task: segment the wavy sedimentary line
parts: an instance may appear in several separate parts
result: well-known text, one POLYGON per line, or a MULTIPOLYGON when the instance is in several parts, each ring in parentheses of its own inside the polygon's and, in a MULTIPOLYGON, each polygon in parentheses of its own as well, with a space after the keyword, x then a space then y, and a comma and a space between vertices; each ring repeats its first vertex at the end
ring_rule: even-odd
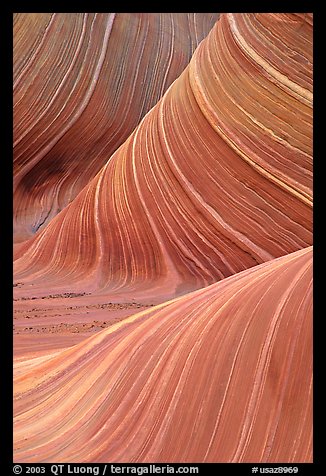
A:
MULTIPOLYGON (((127 290, 148 289, 152 286, 160 287, 162 294, 171 296, 201 287, 257 264, 310 245, 312 241, 312 216, 310 202, 302 199, 306 189, 311 190, 311 145, 302 138, 310 134, 308 125, 312 111, 274 83, 256 65, 253 76, 252 67, 233 39, 229 15, 224 15, 196 51, 189 66, 171 86, 160 101, 144 118, 136 129, 77 198, 31 241, 18 250, 16 264, 17 278, 63 285, 68 280, 81 286, 91 285, 95 289, 127 290), (244 110, 248 110, 258 123, 273 127, 276 134, 291 128, 292 138, 288 148, 286 140, 282 145, 260 127, 253 129, 244 110), (249 163, 258 157, 263 174, 249 163), (215 128, 221 117, 224 122, 223 134, 215 128), (282 186, 271 177, 270 169, 280 177, 282 186), (293 143, 302 154, 293 155, 293 143), (294 180, 299 194, 292 192, 294 180), (236 78, 236 89, 229 77, 236 78)), ((291 27, 295 38, 296 21, 284 24, 281 15, 280 23, 286 33, 291 27)), ((280 65, 286 63, 288 57, 278 49, 280 65)), ((231 21, 239 21, 239 29, 243 25, 242 15, 236 15, 231 21)), ((251 14, 246 23, 253 21, 251 14)), ((281 38, 282 29, 277 32, 281 38)))
MULTIPOLYGON (((313 15, 308 13, 302 14, 272 14, 268 29, 261 30, 254 33, 260 35, 263 41, 260 42, 260 49, 264 44, 264 38, 268 35, 273 43, 272 49, 278 51, 285 50, 289 57, 289 61, 288 65, 284 64, 280 64, 274 59, 278 53, 274 54, 269 58, 269 62, 285 76, 287 76, 287 70, 289 65, 291 68, 291 79, 302 88, 303 97, 312 98, 309 94, 312 90, 312 85, 310 71, 312 56, 307 57, 307 46, 311 49, 312 40, 310 30, 313 25, 313 15), (295 28, 290 28, 282 32, 282 39, 279 38, 278 32, 280 25, 283 22, 295 23, 295 28), (291 62, 293 57, 295 57, 295 62, 291 62), (297 63, 300 63, 299 68, 297 63)), ((266 17, 256 14, 254 19, 263 25, 266 25, 266 17)))
POLYGON ((14 176, 15 239, 20 242, 35 233, 46 216, 45 224, 70 202, 97 173, 116 149, 125 141, 144 115, 160 98, 166 89, 184 69, 197 45, 207 35, 219 14, 55 14, 51 17, 47 14, 16 14, 14 24, 14 176))
MULTIPOLYGON (((256 19, 256 15, 229 14, 221 17, 220 26, 216 35, 210 35, 207 41, 211 45, 204 50, 202 45, 189 67, 191 84, 200 108, 211 125, 236 152, 260 173, 308 205, 312 205, 311 181, 312 177, 312 92, 291 80, 292 75, 296 80, 295 71, 302 66, 296 56, 291 57, 286 50, 274 50, 272 41, 266 36, 266 44, 259 41, 259 34, 268 31, 269 24, 263 27, 256 19), (282 74, 271 76, 271 67, 267 64, 271 56, 288 76, 282 74), (239 28, 247 40, 245 45, 250 41, 251 47, 245 47, 239 40, 239 28), (293 97, 292 92, 300 89, 302 95, 293 97), (257 140, 260 136, 264 141, 257 140), (283 92, 285 82, 287 86, 283 92), (209 80, 214 76, 214 81, 209 80)), ((281 25, 278 38, 287 49, 295 50, 297 39, 300 35, 296 21, 284 22, 281 15, 277 23, 281 25), (284 35, 288 30, 292 31, 291 41, 284 35)), ((304 58, 307 64, 304 70, 306 80, 312 88, 312 34, 305 43, 304 58)))
POLYGON ((135 315, 66 350, 17 364, 15 387, 15 461, 34 462, 97 461, 144 462, 310 462, 312 431, 312 246, 245 271, 206 288, 135 315))
POLYGON ((15 60, 13 64, 14 88, 17 87, 20 82, 25 75, 32 63, 35 59, 43 44, 54 18, 55 14, 31 14, 22 16, 21 14, 14 14, 13 22, 13 26, 15 34, 14 49, 13 53, 15 60))
MULTIPOLYGON (((102 27, 102 37, 99 38, 97 47, 98 51, 96 56, 90 49, 84 63, 85 74, 89 69, 89 75, 87 87, 81 95, 81 81, 75 81, 73 88, 65 99, 65 103, 58 104, 54 100, 56 99, 66 82, 69 77, 69 73, 73 71, 76 61, 76 57, 78 58, 85 35, 86 27, 85 23, 86 15, 83 15, 81 32, 79 39, 75 41, 76 47, 76 51, 72 51, 71 56, 71 63, 66 71, 62 69, 61 74, 54 78, 53 77, 47 78, 46 86, 51 84, 52 92, 46 104, 41 94, 37 99, 43 109, 33 114, 37 117, 26 127, 24 114, 21 114, 21 124, 24 130, 13 144, 17 146, 42 119, 46 115, 47 124, 43 129, 41 134, 47 137, 46 143, 33 158, 23 165, 17 173, 15 178, 19 180, 20 174, 26 173, 50 150, 78 119, 87 106, 92 95, 102 67, 106 52, 108 39, 112 26, 114 15, 110 14, 106 20, 102 27), (69 103, 69 98, 78 96, 78 103, 75 103, 72 109, 67 108, 66 103, 69 103), (54 101, 55 102, 57 111, 51 117, 49 110, 54 101), (55 123, 59 121, 65 125, 56 134, 55 123), (52 80, 57 78, 57 82, 52 80)), ((46 59, 49 60, 54 57, 52 60, 55 65, 60 59, 62 63, 62 47, 59 47, 55 55, 51 50, 47 52, 46 59)), ((95 14, 89 29, 90 43, 95 33, 95 26, 98 15, 95 14)), ((19 135, 19 121, 15 118, 15 130, 19 135)), ((83 71, 80 71, 78 77, 83 78, 83 71)), ((18 119, 20 111, 18 107, 16 107, 18 119)), ((65 25, 65 18, 62 18, 62 25, 65 25)), ((23 95, 29 95, 28 89, 23 95)), ((55 51, 55 42, 52 49, 55 51)), ((74 37, 74 31, 72 31, 72 37, 74 37)), ((73 40, 69 38, 69 44, 73 40)), ((45 58, 41 56, 42 62, 45 58)), ((18 160, 21 155, 18 153, 18 160)))
MULTIPOLYGON (((86 29, 86 15, 84 15, 81 34, 72 60, 67 70, 62 78, 60 83, 51 97, 49 101, 43 109, 31 123, 27 129, 26 127, 24 131, 14 145, 14 146, 26 136, 37 124, 45 115, 49 110, 51 106, 57 98, 60 92, 64 87, 67 80, 75 65, 83 43, 85 35, 86 29)), ((99 67, 96 68, 96 73, 95 80, 89 93, 87 93, 87 97, 90 98, 100 71, 103 61, 104 56, 102 53, 102 58, 99 58, 99 67)), ((32 168, 38 160, 38 156, 37 156, 28 164, 29 168, 32 168)), ((82 105, 81 111, 78 115, 79 117, 87 105, 87 102, 84 107, 82 105)), ((53 147, 50 146, 53 145, 60 139, 60 135, 53 144, 49 144, 49 149, 53 147)), ((112 17, 110 23, 111 30, 112 24, 114 17, 112 17)), ((59 133, 62 137, 64 135, 64 131, 59 133)), ((26 173, 26 169, 22 171, 26 173)), ((43 151, 40 152, 44 155, 43 151)), ((52 125, 50 124, 48 128, 52 125)), ((37 55, 37 51, 35 54, 37 55)))
MULTIPOLYGON (((285 88, 291 94, 295 94, 301 101, 306 100, 307 105, 311 105, 313 97, 312 92, 302 87, 296 82, 288 78, 288 76, 280 71, 277 52, 275 52, 275 59, 274 63, 277 68, 273 67, 273 49, 271 50, 270 61, 265 61, 263 57, 256 53, 256 52, 248 43, 240 32, 234 18, 236 14, 228 14, 230 18, 230 24, 233 35, 237 42, 249 57, 254 59, 258 66, 267 72, 270 77, 272 77, 279 86, 285 88)), ((241 18, 238 22, 242 21, 248 25, 245 18, 241 18)), ((283 19, 274 19, 280 23, 283 19)), ((255 29, 255 35, 261 33, 255 29)), ((287 47, 289 45, 284 44, 285 42, 280 45, 287 47)), ((312 42, 308 45, 311 49, 312 42)), ((296 71, 294 67, 293 71, 294 75, 296 71)), ((309 74, 309 68, 305 71, 309 74)), ((260 42, 257 42, 258 47, 260 42)))
MULTIPOLYGON (((62 127, 58 133, 50 138, 49 139, 46 145, 28 164, 28 169, 32 168, 47 152, 51 150, 54 146, 77 121, 87 106, 94 91, 104 60, 107 48, 108 39, 111 31, 114 15, 108 17, 103 39, 103 44, 96 62, 94 64, 93 77, 87 89, 85 90, 84 95, 79 98, 79 104, 71 114, 64 127, 62 127)), ((63 108, 62 108, 52 122, 49 123, 43 133, 54 128, 54 122, 60 119, 63 108)), ((56 94, 59 94, 62 84, 62 82, 50 102, 50 105, 55 98, 56 94)), ((42 223, 37 225, 39 226, 46 221, 52 209, 51 209, 45 218, 42 218, 42 223)), ((19 174, 23 172, 27 173, 24 169, 15 176, 19 180, 19 174)), ((85 24, 83 24, 82 37, 83 38, 85 30, 85 24)), ((77 49, 77 55, 80 48, 81 43, 79 41, 77 49)), ((66 76, 75 64, 73 62, 71 66, 68 70, 66 76)), ((40 116, 38 120, 48 111, 46 109, 40 116)), ((93 25, 92 23, 91 32, 93 29, 93 25)), ((36 125, 32 124, 31 128, 36 125)), ((66 80, 63 77, 63 82, 66 80)), ((72 93, 79 94, 73 91, 72 93)), ((96 19, 96 14, 94 20, 96 19)))

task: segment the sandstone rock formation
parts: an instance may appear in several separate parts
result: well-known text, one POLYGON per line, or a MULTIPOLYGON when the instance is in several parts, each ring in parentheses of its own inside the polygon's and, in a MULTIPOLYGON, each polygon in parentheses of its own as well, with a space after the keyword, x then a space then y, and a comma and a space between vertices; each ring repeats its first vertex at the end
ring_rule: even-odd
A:
POLYGON ((265 16, 228 15, 222 17, 196 51, 189 65, 125 142, 81 193, 39 233, 19 249, 16 263, 17 279, 32 279, 34 284, 46 278, 48 283, 77 282, 82 287, 120 289, 158 286, 161 292, 170 296, 204 286, 254 265, 302 248, 312 244, 312 170, 312 95, 311 44, 307 40, 300 49, 295 41, 301 34, 295 21, 264 22, 265 16), (269 63, 262 56, 266 48, 275 52, 269 63), (274 29, 281 28, 279 44, 273 45, 274 29))
POLYGON ((99 14, 38 14, 16 14, 14 21, 14 234, 16 243, 27 239, 48 222, 75 197, 78 193, 97 173, 116 149, 125 141, 142 118, 157 102, 169 86, 180 74, 188 63, 197 45, 208 34, 219 14, 186 13, 176 14, 163 13, 99 14))
POLYGON ((35 462, 312 462, 312 14, 274 14, 95 14, 17 15, 15 26, 15 187, 15 222, 16 238, 14 272, 15 380, 14 461, 35 462))
POLYGON ((70 348, 52 354, 18 363, 15 374, 15 434, 16 461, 43 462, 96 462, 253 462, 257 461, 286 462, 311 461, 312 437, 312 330, 311 319, 312 297, 312 247, 305 249, 239 273, 218 283, 173 301, 135 315, 70 348))

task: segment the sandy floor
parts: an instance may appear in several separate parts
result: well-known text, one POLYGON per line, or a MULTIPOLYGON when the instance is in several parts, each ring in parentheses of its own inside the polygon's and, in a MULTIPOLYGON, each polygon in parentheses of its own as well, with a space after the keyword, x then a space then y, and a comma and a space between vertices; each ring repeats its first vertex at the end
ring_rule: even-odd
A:
POLYGON ((90 335, 123 319, 153 305, 134 302, 123 303, 109 301, 107 296, 93 296, 88 293, 71 293, 53 294, 35 297, 30 288, 25 291, 23 284, 15 283, 14 288, 14 315, 13 322, 14 344, 14 358, 27 358, 74 345, 90 335))

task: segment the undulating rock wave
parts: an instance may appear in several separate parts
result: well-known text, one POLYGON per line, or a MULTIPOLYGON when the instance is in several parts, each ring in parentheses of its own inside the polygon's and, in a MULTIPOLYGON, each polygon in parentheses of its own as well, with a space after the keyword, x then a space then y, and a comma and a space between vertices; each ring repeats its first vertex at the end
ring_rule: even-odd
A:
POLYGON ((16 462, 102 462, 310 462, 312 456, 312 246, 244 271, 208 287, 135 315, 66 350, 18 363, 14 382, 15 402, 14 441, 16 462))
POLYGON ((100 171, 69 205, 32 239, 17 250, 16 271, 17 279, 63 286, 67 282, 86 288, 134 291, 145 289, 170 297, 194 290, 261 263, 312 245, 312 19, 310 15, 276 14, 224 14, 194 53, 189 65, 119 149, 107 161, 100 171))
POLYGON ((14 462, 312 462, 312 14, 73 14, 16 14, 14 24, 14 194, 15 223, 14 308, 15 359, 14 365, 14 462))
POLYGON ((20 14, 14 16, 14 236, 16 243, 28 239, 76 197, 78 193, 97 173, 116 149, 126 140, 142 118, 157 102, 166 90, 185 68, 198 44, 208 33, 218 18, 218 14, 200 13, 144 13, 92 14, 88 13, 72 14, 20 14))

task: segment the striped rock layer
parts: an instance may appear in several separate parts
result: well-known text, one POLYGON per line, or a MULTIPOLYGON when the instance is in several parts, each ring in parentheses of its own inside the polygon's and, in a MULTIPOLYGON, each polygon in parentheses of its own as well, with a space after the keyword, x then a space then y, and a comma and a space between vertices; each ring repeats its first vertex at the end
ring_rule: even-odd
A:
POLYGON ((16 363, 14 385, 15 401, 14 442, 16 462, 280 462, 312 462, 312 246, 244 271, 211 286, 137 314, 65 350, 16 363))
POLYGON ((312 462, 312 14, 222 14, 213 27, 217 14, 35 14, 15 16, 15 213, 17 246, 15 256, 15 323, 19 331, 14 369, 14 462, 312 462), (83 330, 92 328, 99 325, 90 337, 83 330), (49 329, 59 329, 51 341, 49 329))
POLYGON ((278 14, 224 14, 218 21, 205 40, 200 43, 188 66, 125 142, 107 161, 100 171, 68 206, 57 215, 32 239, 21 245, 16 257, 16 277, 25 282, 61 286, 70 285, 92 290, 99 289, 134 293, 143 289, 167 298, 206 286, 245 269, 312 245, 312 19, 310 15, 278 14))
POLYGON ((97 14, 83 13, 75 14, 22 13, 14 15, 14 240, 20 242, 32 236, 71 201, 97 173, 116 149, 125 141, 144 116, 157 102, 166 90, 185 68, 198 44, 208 33, 218 18, 218 14, 187 13, 141 13, 97 14))

